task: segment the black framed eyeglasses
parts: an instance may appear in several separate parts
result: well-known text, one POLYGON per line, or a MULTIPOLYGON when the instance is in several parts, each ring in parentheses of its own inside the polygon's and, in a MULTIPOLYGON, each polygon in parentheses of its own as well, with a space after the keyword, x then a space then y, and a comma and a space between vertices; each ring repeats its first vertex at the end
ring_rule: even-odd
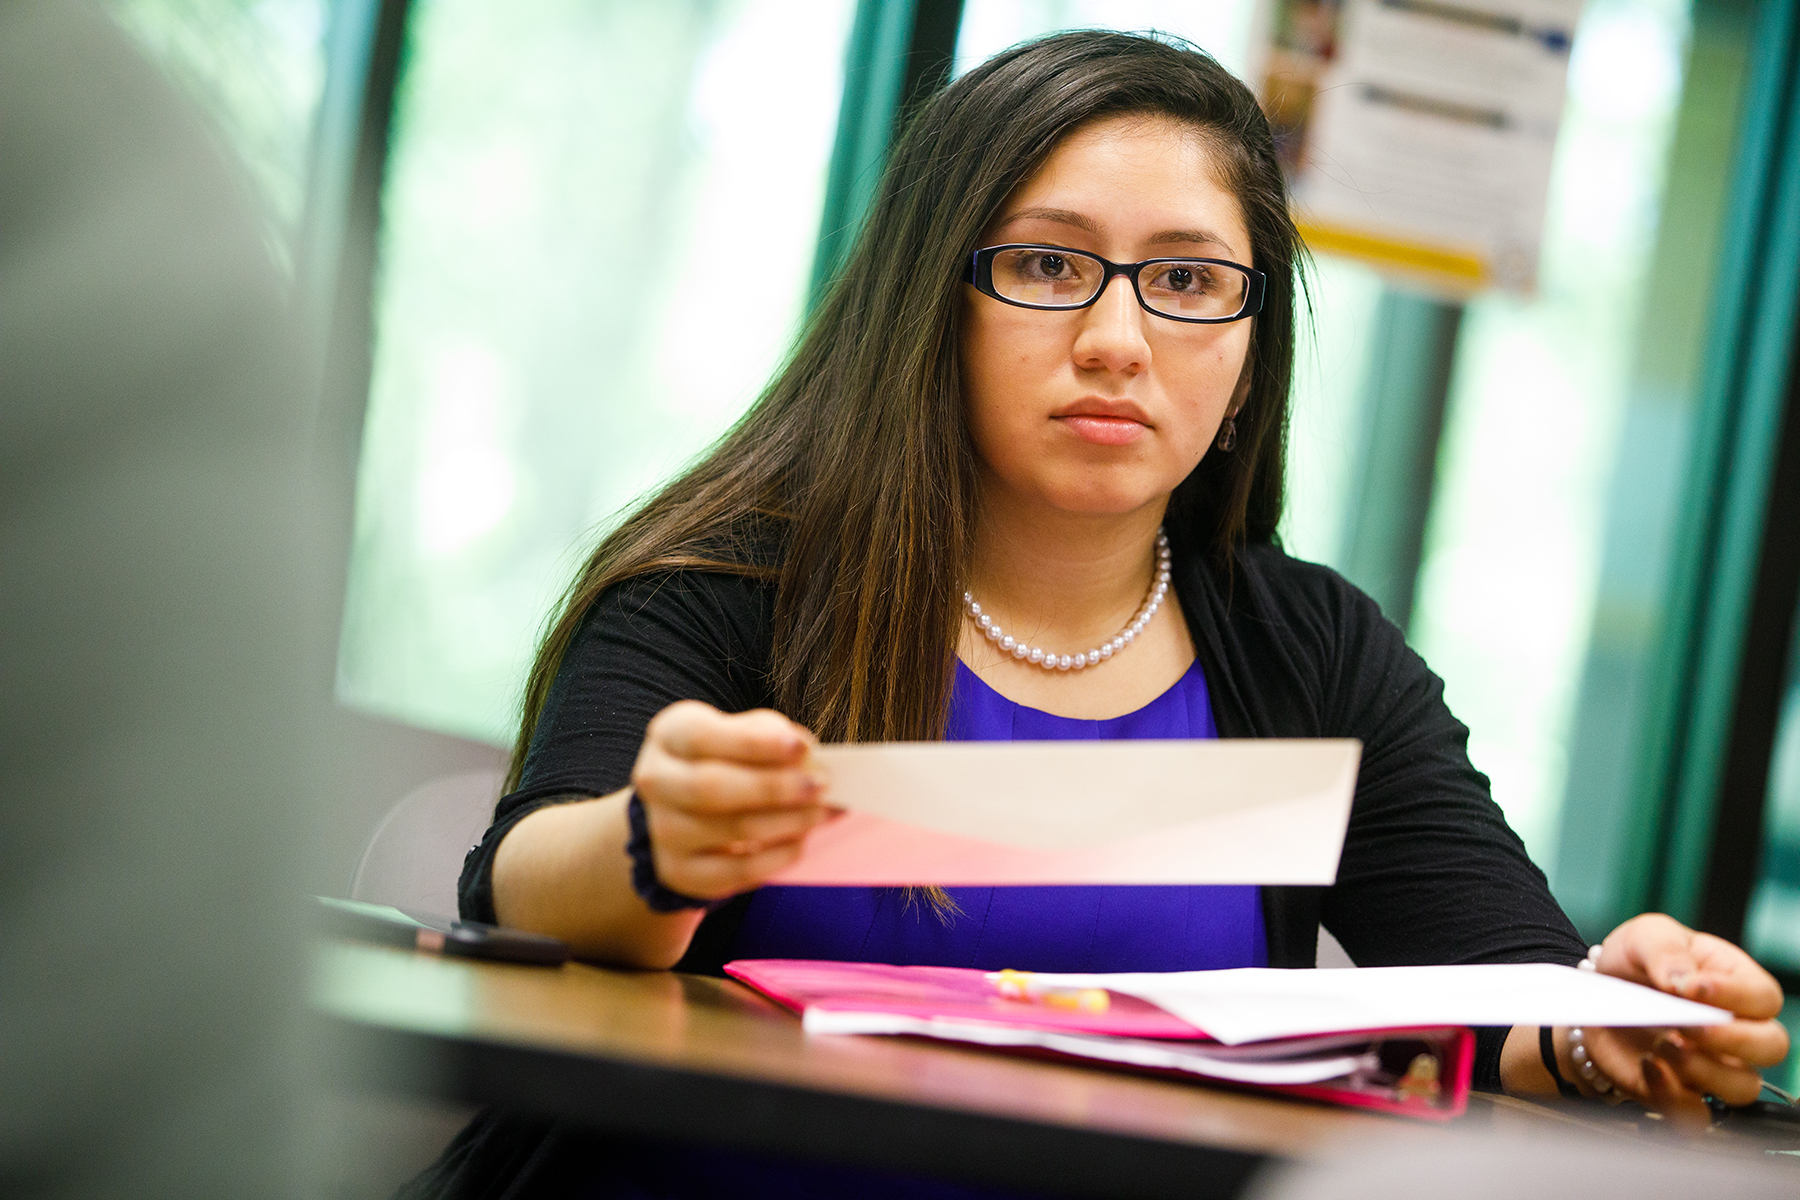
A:
POLYGON ((1046 310, 1074 310, 1094 305, 1115 276, 1126 275, 1141 306, 1150 313, 1173 320, 1194 323, 1225 323, 1257 315, 1263 307, 1266 279, 1264 272, 1224 260, 1205 258, 1160 258, 1122 265, 1083 251, 1053 245, 1008 244, 975 251, 964 278, 984 294, 1014 306, 1046 310))

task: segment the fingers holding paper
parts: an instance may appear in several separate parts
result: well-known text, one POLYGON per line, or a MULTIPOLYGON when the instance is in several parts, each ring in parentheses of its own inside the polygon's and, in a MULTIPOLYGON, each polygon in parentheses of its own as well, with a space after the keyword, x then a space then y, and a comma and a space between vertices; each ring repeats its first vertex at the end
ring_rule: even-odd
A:
POLYGON ((1709 934, 1697 932, 1662 914, 1644 914, 1623 923, 1606 937, 1598 965, 1600 970, 1694 1000, 1726 1008, 1743 1017, 1760 1020, 1778 1016, 1783 1000, 1780 984, 1737 945, 1709 934))
POLYGON ((1723 1025, 1693 1030, 1611 1029, 1590 1031, 1586 1043, 1595 1063, 1623 1092, 1673 1119, 1690 1124, 1704 1124, 1710 1118, 1703 1098, 1710 1095, 1732 1105, 1753 1102, 1761 1088, 1760 1070, 1783 1061, 1790 1047, 1787 1032, 1775 1018, 1782 1008, 1782 992, 1777 982, 1740 948, 1724 939, 1691 930, 1663 914, 1645 914, 1622 924, 1605 939, 1596 965, 1598 970, 1733 1012, 1739 1019, 1723 1025))
POLYGON ((809 731, 771 710, 726 714, 698 701, 683 701, 663 710, 650 724, 631 779, 646 814, 658 880, 678 892, 704 899, 720 898, 757 885, 798 858, 806 832, 832 815, 821 802, 826 782, 811 754, 815 742, 809 731))

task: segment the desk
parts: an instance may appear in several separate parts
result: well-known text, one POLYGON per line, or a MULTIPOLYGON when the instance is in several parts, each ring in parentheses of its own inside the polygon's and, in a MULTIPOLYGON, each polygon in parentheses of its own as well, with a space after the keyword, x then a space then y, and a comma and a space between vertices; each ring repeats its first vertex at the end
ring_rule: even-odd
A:
MULTIPOLYGON (((1271 1159, 1312 1158, 1368 1135, 1441 1126, 1198 1085, 906 1039, 806 1036, 794 1016, 734 981, 666 973, 615 971, 574 963, 555 969, 445 959, 403 950, 334 941, 319 948, 314 1006, 331 1025, 343 1070, 361 1085, 401 1089, 447 1101, 503 1104, 632 1135, 713 1142, 763 1152, 848 1162, 1079 1196, 1235 1196, 1258 1166, 1271 1159)), ((1548 1127, 1578 1118, 1522 1102, 1477 1095, 1461 1125, 1548 1127)))

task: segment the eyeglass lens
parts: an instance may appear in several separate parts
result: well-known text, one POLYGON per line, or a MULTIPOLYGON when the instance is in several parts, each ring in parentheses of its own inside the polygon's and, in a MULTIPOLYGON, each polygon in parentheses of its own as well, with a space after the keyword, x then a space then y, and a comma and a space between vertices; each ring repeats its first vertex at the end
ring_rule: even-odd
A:
MULTIPOLYGON (((1021 246, 999 252, 992 260, 992 284, 1002 297, 1023 304, 1056 307, 1079 307, 1093 298, 1105 279, 1105 268, 1099 260, 1079 253, 1021 246)), ((1144 303, 1153 310, 1173 316, 1194 319, 1232 317, 1244 310, 1249 278, 1239 269, 1198 260, 1152 262, 1139 269, 1137 284, 1144 303)))

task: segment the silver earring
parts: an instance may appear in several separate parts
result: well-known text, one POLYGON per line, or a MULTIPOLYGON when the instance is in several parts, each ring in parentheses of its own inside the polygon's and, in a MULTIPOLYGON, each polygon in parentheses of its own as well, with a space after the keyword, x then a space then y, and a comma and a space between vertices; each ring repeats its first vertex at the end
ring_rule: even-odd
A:
POLYGON ((1223 452, 1229 452, 1234 448, 1236 439, 1235 422, 1234 417, 1228 416, 1223 421, 1216 443, 1217 449, 1223 452))

